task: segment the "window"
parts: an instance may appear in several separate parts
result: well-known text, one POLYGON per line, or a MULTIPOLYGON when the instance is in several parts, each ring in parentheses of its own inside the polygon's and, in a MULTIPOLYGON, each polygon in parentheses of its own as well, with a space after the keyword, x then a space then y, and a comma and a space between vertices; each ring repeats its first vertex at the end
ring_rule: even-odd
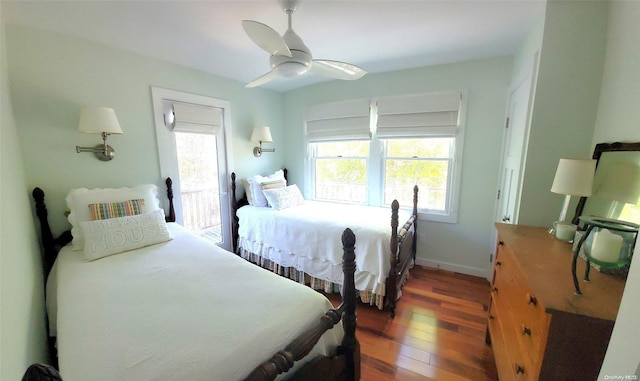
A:
POLYGON ((354 128, 346 128, 354 114, 365 115, 361 100, 351 102, 352 109, 344 106, 349 102, 326 104, 311 107, 305 112, 309 155, 307 196, 313 199, 379 205, 389 205, 396 198, 402 207, 411 207, 413 203, 413 185, 419 185, 418 207, 420 218, 455 223, 457 219, 457 209, 464 130, 464 112, 466 93, 457 91, 449 92, 398 96, 367 100, 369 116, 365 120, 368 125, 357 130, 367 132, 358 140, 354 128))
POLYGON ((419 190, 418 208, 424 210, 439 213, 447 213, 449 208, 448 186, 453 167, 454 138, 415 138, 411 139, 389 139, 384 141, 384 205, 390 204, 396 198, 402 206, 408 206, 413 204, 413 186, 418 184, 419 190))
POLYGON ((336 141, 334 142, 322 142, 314 143, 312 149, 316 152, 313 156, 315 180, 314 196, 319 200, 358 203, 367 203, 367 162, 369 154, 369 141, 336 141))

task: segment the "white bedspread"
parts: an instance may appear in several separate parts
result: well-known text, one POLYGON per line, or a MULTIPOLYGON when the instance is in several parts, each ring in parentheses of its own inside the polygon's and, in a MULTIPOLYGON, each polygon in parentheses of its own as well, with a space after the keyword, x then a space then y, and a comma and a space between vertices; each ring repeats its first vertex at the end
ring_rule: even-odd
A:
MULTIPOLYGON (((317 278, 342 284, 342 251, 341 235, 343 230, 348 227, 352 229, 356 236, 355 250, 357 270, 355 274, 356 289, 363 291, 372 291, 377 294, 384 295, 384 286, 390 267, 391 208, 351 205, 312 201, 305 201, 304 205, 278 210, 267 207, 244 206, 236 211, 239 218, 239 247, 276 262, 282 266, 293 267, 317 278)), ((399 216, 400 225, 407 221, 411 214, 400 209, 399 216)))
MULTIPOLYGON (((178 224, 168 224, 175 240, 89 262, 83 261, 81 252, 75 252, 66 246, 60 253, 47 284, 47 303, 52 331, 56 334, 61 374, 65 381, 112 380, 238 380, 243 378, 255 367, 279 350, 331 308, 330 302, 319 293, 262 269, 188 232, 178 224)), ((341 324, 325 334, 313 351, 317 354, 331 354, 342 338, 343 332, 341 324)))

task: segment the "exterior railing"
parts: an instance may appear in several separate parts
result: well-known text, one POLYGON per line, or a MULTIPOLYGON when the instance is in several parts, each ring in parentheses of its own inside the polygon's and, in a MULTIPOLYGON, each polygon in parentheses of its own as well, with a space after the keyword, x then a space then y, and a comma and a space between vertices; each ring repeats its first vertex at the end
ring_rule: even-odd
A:
POLYGON ((190 230, 202 234, 208 235, 221 236, 221 218, 219 192, 218 188, 206 188, 202 189, 188 189, 181 192, 182 209, 184 226, 190 230))
MULTIPOLYGON (((336 182, 326 182, 316 184, 316 191, 315 198, 319 200, 358 203, 365 203, 367 198, 366 191, 367 193, 366 185, 336 182)), ((444 210, 446 199, 446 189, 432 187, 420 186, 419 207, 431 210, 444 210)), ((401 206, 411 206, 413 202, 413 185, 400 186, 386 186, 384 196, 384 203, 390 205, 393 199, 397 199, 401 206)))

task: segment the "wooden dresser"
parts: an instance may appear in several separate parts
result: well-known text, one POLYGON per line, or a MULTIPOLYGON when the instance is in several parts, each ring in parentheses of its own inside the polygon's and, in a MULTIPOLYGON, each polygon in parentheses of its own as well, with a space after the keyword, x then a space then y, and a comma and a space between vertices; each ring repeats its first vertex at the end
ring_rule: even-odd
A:
MULTIPOLYGON (((491 302, 488 319, 487 340, 492 346, 500 380, 596 380, 602 363, 617 314, 625 283, 624 279, 591 271, 591 283, 581 282, 583 296, 574 295, 571 271, 572 253, 571 244, 558 241, 543 228, 529 227, 516 225, 496 224, 498 232, 498 243, 491 292, 491 302)), ((583 275, 586 263, 579 259, 578 274, 583 275)))

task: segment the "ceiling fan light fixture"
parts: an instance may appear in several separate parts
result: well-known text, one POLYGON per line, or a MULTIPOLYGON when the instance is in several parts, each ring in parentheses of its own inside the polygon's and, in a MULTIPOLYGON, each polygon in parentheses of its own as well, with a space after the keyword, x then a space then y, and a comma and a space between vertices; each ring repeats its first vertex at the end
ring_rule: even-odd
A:
POLYGON ((305 73, 309 70, 308 66, 302 63, 293 61, 288 61, 290 62, 285 62, 280 64, 274 68, 274 71, 281 76, 289 78, 299 76, 305 73))
POLYGON ((271 57, 270 62, 272 70, 280 76, 290 78, 299 76, 307 72, 310 68, 312 59, 311 55, 305 52, 297 50, 291 50, 292 57, 280 56, 275 55, 271 57))

